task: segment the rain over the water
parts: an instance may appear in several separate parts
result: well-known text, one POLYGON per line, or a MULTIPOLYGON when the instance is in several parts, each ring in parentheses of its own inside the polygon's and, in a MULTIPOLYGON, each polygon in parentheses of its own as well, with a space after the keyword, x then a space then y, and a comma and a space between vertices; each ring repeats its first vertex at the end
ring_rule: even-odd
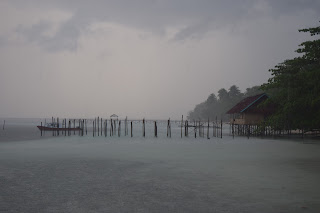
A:
POLYGON ((271 213, 320 213, 320 47, 320 0, 103 0, 0 0, 0 212, 12 213, 57 212, 75 213, 112 212, 160 212, 271 213))

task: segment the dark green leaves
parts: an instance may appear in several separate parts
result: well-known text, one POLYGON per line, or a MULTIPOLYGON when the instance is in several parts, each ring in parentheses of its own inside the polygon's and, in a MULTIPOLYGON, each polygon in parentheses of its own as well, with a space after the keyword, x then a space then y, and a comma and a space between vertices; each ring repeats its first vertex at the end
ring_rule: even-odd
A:
MULTIPOLYGON (((267 91, 271 90, 275 91, 269 101, 277 104, 277 112, 271 116, 268 121, 270 125, 276 126, 280 128, 288 128, 293 129, 298 128, 311 129, 320 128, 320 49, 320 39, 303 42, 300 47, 296 52, 303 54, 302 56, 293 59, 287 60, 280 64, 269 70, 273 76, 268 81, 268 83, 262 85, 262 89, 267 91)), ((320 27, 298 30, 301 32, 309 32, 312 36, 320 34, 320 27)))

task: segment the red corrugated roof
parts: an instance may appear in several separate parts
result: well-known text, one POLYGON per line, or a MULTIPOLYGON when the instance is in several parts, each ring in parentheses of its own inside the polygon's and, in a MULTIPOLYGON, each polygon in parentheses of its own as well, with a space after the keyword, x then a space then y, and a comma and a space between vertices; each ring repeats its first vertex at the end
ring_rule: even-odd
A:
POLYGON ((261 94, 249 97, 246 98, 241 101, 228 111, 227 114, 231 114, 244 112, 245 111, 258 101, 264 97, 269 97, 264 93, 262 94, 261 94))

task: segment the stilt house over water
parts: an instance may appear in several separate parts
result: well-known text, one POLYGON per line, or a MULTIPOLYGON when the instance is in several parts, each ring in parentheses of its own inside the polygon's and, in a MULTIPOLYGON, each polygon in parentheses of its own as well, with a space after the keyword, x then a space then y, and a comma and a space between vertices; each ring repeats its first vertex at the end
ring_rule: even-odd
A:
POLYGON ((269 97, 265 93, 261 94, 245 98, 228 111, 229 112, 226 113, 231 115, 230 123, 236 124, 243 125, 243 124, 254 125, 260 124, 270 113, 270 109, 266 108, 268 107, 263 107, 257 106, 261 103, 265 101, 269 97))

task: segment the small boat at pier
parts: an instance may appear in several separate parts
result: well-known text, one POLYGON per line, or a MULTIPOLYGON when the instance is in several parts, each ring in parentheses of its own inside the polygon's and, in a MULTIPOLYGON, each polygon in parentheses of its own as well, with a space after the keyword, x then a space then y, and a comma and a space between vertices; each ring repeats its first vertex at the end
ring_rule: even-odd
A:
POLYGON ((65 127, 59 127, 58 124, 54 123, 48 123, 43 126, 36 126, 40 129, 38 130, 45 131, 68 131, 83 130, 79 127, 69 127, 71 128, 65 127))

